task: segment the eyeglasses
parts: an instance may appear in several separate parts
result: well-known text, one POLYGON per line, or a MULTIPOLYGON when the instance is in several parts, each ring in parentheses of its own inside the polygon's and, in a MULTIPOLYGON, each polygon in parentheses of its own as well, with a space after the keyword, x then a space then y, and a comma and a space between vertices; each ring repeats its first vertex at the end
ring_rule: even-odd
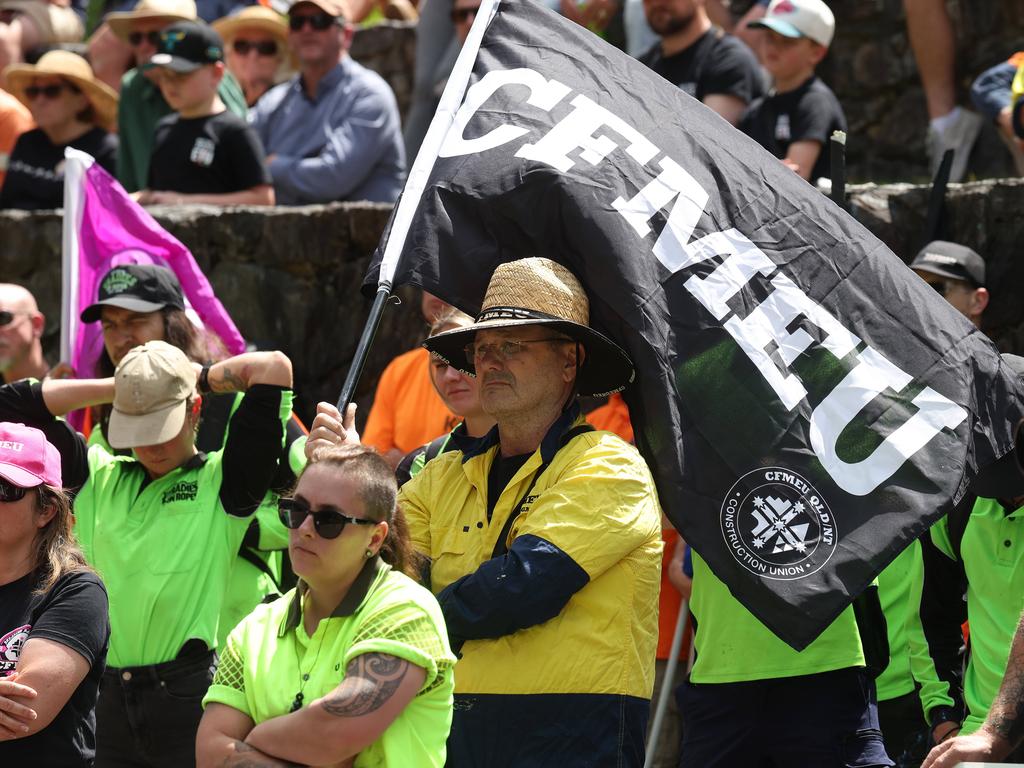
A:
POLYGON ((142 32, 136 31, 129 33, 128 38, 130 45, 136 47, 142 44, 144 40, 154 47, 158 47, 160 42, 160 32, 156 31, 142 32))
POLYGON ((24 498, 29 489, 24 487, 17 486, 3 478, 0 478, 0 502, 10 503, 18 501, 24 498))
POLYGON ((239 55, 244 56, 248 55, 251 51, 255 51, 259 56, 268 57, 276 56, 278 52, 278 44, 274 41, 252 41, 241 39, 235 39, 232 44, 233 51, 239 55))
POLYGON ((467 8, 453 9, 451 12, 451 19, 454 24, 464 23, 479 12, 479 6, 471 8, 467 8))
POLYGON ((305 503, 295 498, 280 498, 278 504, 281 522, 289 529, 298 529, 308 516, 312 515, 315 529, 318 535, 325 539, 333 539, 338 537, 343 531, 347 524, 366 525, 376 525, 380 521, 350 517, 333 510, 320 510, 314 511, 305 503))
POLYGON ((7 310, 0 310, 0 328, 10 325, 19 317, 25 317, 29 316, 29 313, 21 312, 14 312, 7 310))
POLYGON ((80 92, 70 84, 60 83, 43 86, 32 85, 25 87, 24 92, 27 99, 33 100, 41 96, 51 100, 57 98, 66 89, 73 92, 80 92))
POLYGON ((467 360, 472 366, 477 360, 492 355, 498 362, 503 362, 514 356, 521 354, 526 344, 552 342, 568 342, 572 339, 561 337, 548 338, 531 340, 508 340, 497 343, 469 343, 464 349, 467 360))
POLYGON ((307 23, 313 29, 317 31, 323 31, 328 29, 333 25, 343 25, 345 20, 341 17, 335 17, 322 12, 320 13, 295 16, 289 16, 289 29, 294 32, 298 32, 302 30, 307 23))

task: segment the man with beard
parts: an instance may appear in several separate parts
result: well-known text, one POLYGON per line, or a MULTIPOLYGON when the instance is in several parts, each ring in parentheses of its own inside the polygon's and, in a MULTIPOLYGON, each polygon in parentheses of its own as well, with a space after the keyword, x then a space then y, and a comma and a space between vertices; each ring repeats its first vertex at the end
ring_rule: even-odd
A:
POLYGON ((45 324, 45 317, 39 312, 35 298, 27 289, 15 284, 0 283, 0 374, 3 384, 25 378, 42 378, 50 371, 42 352, 41 337, 45 324))
POLYGON ((662 40, 639 58, 641 62, 708 106, 732 124, 736 126, 748 104, 764 92, 763 78, 756 59, 744 43, 713 25, 706 11, 704 0, 644 0, 644 10, 649 26, 662 40))

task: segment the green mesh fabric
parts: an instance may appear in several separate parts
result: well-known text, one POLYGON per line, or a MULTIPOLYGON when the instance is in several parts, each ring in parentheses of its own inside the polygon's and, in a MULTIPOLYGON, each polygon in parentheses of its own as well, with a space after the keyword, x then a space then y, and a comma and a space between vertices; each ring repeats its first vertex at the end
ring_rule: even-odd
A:
POLYGON ((243 693, 245 692, 244 671, 241 657, 234 643, 229 639, 224 648, 223 652, 220 656, 219 662, 213 683, 214 687, 219 685, 231 688, 243 693))

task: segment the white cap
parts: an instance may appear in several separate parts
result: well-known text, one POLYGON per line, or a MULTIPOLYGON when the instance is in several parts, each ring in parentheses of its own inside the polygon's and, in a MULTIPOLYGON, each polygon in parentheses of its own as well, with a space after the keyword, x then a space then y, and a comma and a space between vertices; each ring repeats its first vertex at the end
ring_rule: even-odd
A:
POLYGON ((763 19, 751 23, 748 27, 770 29, 785 37, 794 38, 805 37, 826 47, 830 45, 834 35, 835 27, 834 15, 823 0, 772 0, 763 19))

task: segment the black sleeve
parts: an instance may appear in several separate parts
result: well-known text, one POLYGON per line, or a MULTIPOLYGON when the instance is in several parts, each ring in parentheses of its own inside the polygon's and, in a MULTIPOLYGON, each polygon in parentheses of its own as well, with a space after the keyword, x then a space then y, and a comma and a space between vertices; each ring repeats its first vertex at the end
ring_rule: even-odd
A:
POLYGON ((228 514, 244 517, 253 514, 270 488, 281 456, 284 430, 280 415, 282 395, 288 388, 257 383, 248 389, 241 404, 232 416, 223 454, 223 477, 219 497, 228 514))
POLYGON ((698 85, 702 99, 709 95, 730 95, 748 104, 763 91, 759 66, 753 55, 742 42, 726 35, 709 54, 708 59, 698 85))
POLYGON ((297 479, 290 462, 290 451, 294 442, 306 434, 294 413, 286 422, 284 445, 281 452, 278 467, 271 485, 271 490, 278 495, 285 495, 294 489, 297 479))
POLYGON ((791 115, 792 119, 790 142, 807 141, 816 141, 823 145, 829 140, 832 127, 836 122, 833 103, 827 94, 809 90, 800 100, 791 115))
POLYGON ((116 175, 117 158, 119 143, 118 137, 113 134, 107 133, 103 138, 102 142, 95 156, 96 162, 112 175, 116 175))
POLYGON ((110 632, 108 617, 108 599, 104 585, 97 575, 89 571, 74 571, 60 578, 34 613, 29 639, 40 638, 55 641, 70 648, 85 658, 91 666, 104 659, 110 632))
MULTIPOLYGON (((19 193, 17 188, 20 174, 7 172, 5 176, 3 185, 0 189, 0 209, 18 208, 19 193)), ((26 148, 26 143, 30 140, 24 132, 16 141, 8 158, 8 169, 16 161, 21 160, 26 148)))
POLYGON ((65 489, 74 492, 83 485, 89 474, 87 455, 88 448, 84 438, 64 421, 52 415, 46 407, 39 382, 22 380, 0 386, 0 421, 22 423, 41 430, 49 442, 57 448, 62 460, 62 481, 65 489))
POLYGON ((427 445, 423 445, 406 454, 400 461, 395 470, 396 479, 399 487, 403 486, 407 482, 411 479, 411 469, 416 458, 424 454, 427 449, 427 445))
POLYGON ((239 121, 240 125, 232 127, 223 138, 233 181, 236 189, 240 191, 261 185, 269 185, 273 183, 266 161, 262 145, 254 129, 250 126, 239 121))

